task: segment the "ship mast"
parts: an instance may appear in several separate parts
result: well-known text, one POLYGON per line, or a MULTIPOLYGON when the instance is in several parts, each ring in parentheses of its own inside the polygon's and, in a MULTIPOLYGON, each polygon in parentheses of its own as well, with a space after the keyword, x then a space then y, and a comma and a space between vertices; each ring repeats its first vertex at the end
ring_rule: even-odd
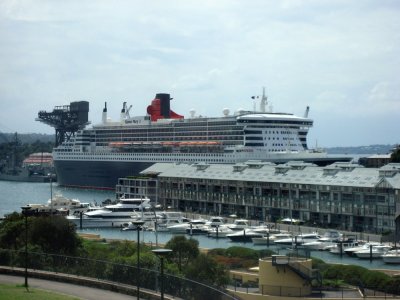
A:
POLYGON ((265 87, 263 87, 263 92, 262 97, 260 103, 260 111, 264 113, 266 112, 266 107, 268 103, 268 98, 265 94, 265 87))

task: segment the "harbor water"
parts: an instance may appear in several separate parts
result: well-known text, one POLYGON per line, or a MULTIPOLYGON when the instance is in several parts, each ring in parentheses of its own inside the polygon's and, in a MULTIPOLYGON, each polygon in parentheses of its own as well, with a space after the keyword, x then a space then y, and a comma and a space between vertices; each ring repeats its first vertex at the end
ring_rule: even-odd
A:
MULTIPOLYGON (((82 202, 89 202, 98 204, 107 199, 115 200, 115 193, 111 191, 105 191, 76 189, 60 187, 55 183, 31 183, 0 181, 0 217, 13 212, 21 212, 21 207, 25 205, 34 203, 45 204, 50 199, 51 195, 60 194, 68 198, 78 199, 82 202)), ((400 270, 400 266, 385 264, 381 259, 365 260, 349 257, 346 254, 341 257, 325 251, 313 251, 310 256, 319 258, 329 263, 335 263, 359 265, 371 269, 383 269, 400 270)), ((227 248, 233 246, 242 246, 258 250, 267 249, 267 245, 254 245, 251 243, 242 243, 232 242, 228 239, 224 238, 210 238, 204 235, 197 235, 191 236, 187 235, 187 238, 192 238, 198 240, 200 247, 209 249, 216 248, 227 248)), ((137 235, 135 231, 123 231, 118 228, 92 228, 79 230, 77 232, 96 234, 105 239, 112 239, 131 240, 136 241, 137 235)), ((174 235, 167 232, 162 232, 144 231, 140 236, 142 242, 153 244, 164 244, 170 240, 174 235)), ((284 254, 289 250, 270 245, 269 249, 273 250, 280 254, 284 254)))

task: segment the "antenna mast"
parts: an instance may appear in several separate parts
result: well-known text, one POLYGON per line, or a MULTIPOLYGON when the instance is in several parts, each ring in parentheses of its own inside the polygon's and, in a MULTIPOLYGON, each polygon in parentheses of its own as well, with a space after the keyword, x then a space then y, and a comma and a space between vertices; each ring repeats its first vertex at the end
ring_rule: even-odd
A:
POLYGON ((260 103, 260 111, 264 113, 265 113, 266 109, 266 105, 268 104, 268 98, 265 94, 265 87, 263 87, 263 92, 262 97, 260 103))

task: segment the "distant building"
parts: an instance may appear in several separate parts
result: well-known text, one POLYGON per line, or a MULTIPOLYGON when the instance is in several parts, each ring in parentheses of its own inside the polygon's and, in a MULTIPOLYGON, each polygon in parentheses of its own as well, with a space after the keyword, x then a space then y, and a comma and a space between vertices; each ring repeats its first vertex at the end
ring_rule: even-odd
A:
POLYGON ((53 167, 53 160, 52 153, 42 152, 38 153, 33 153, 23 160, 23 167, 29 168, 30 167, 44 167, 48 168, 53 167))
POLYGON ((368 168, 379 168, 391 162, 391 154, 377 154, 375 155, 370 156, 366 157, 363 157, 359 159, 359 163, 364 166, 368 168))
MULTIPOLYGON (((142 172, 156 188, 157 202, 165 207, 169 206, 185 211, 191 211, 221 215, 235 214, 242 217, 274 222, 287 217, 301 220, 310 224, 354 231, 381 233, 387 231, 395 231, 395 219, 400 220, 400 164, 391 163, 380 168, 366 168, 359 165, 346 163, 336 163, 322 168, 309 163, 293 162, 278 165, 254 161, 240 164, 185 164, 157 163, 142 172)), ((134 178, 122 178, 117 186, 117 194, 131 192, 130 196, 139 196, 145 194, 144 183, 134 178)))

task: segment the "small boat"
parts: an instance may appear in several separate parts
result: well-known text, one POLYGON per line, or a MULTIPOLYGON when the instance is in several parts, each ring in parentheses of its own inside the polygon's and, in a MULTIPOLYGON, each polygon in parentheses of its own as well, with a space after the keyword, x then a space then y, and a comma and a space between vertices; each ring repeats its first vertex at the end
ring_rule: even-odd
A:
POLYGON ((341 239, 343 235, 339 232, 335 230, 328 230, 330 231, 325 232, 323 236, 322 236, 317 240, 304 243, 301 246, 306 249, 313 250, 325 250, 330 248, 337 244, 337 242, 341 239))
POLYGON ((252 239, 256 237, 261 237, 264 235, 260 233, 258 233, 250 229, 244 229, 241 231, 237 231, 233 233, 229 234, 226 235, 226 237, 230 239, 233 242, 244 242, 242 243, 252 242, 252 239))
POLYGON ((254 245, 267 245, 269 241, 270 244, 276 243, 274 242, 281 239, 290 239, 292 238, 292 234, 287 232, 285 233, 283 232, 274 234, 268 236, 256 237, 252 239, 254 245))
POLYGON ((391 247, 386 245, 381 244, 379 245, 371 245, 369 248, 354 252, 354 255, 359 258, 365 258, 363 259, 374 258, 380 258, 391 249, 391 247))
POLYGON ((267 224, 262 223, 256 226, 251 226, 251 229, 256 232, 266 235, 267 234, 278 233, 279 231, 271 229, 269 225, 267 224))
MULTIPOLYGON (((122 227, 121 230, 124 231, 136 231, 138 230, 137 225, 136 225, 132 222, 128 222, 130 223, 125 223, 120 226, 122 227)), ((147 226, 145 223, 143 226, 138 229, 140 230, 147 230, 147 226)))
POLYGON ((225 218, 218 216, 212 216, 214 217, 210 217, 210 218, 205 224, 205 226, 211 227, 224 226, 226 221, 225 218))
POLYGON ((332 245, 327 245, 323 250, 329 251, 330 253, 335 254, 344 254, 345 252, 345 250, 357 247, 361 246, 360 245, 360 243, 356 240, 352 238, 347 238, 349 239, 344 239, 337 242, 336 244, 332 245))
POLYGON ((190 220, 190 222, 187 222, 180 224, 169 226, 166 228, 172 233, 186 233, 186 229, 190 229, 191 225, 193 229, 193 226, 198 225, 204 225, 206 222, 206 220, 202 219, 197 219, 195 220, 190 220))
POLYGON ((388 264, 400 264, 400 249, 396 248, 398 249, 390 250, 384 254, 382 256, 383 261, 388 264))
POLYGON ((227 225, 231 230, 238 231, 243 231, 244 229, 248 229, 250 226, 248 220, 244 219, 237 219, 233 221, 235 222, 231 224, 227 224, 227 225))
POLYGON ((280 245, 293 245, 293 244, 297 245, 301 245, 305 243, 314 242, 312 241, 316 241, 321 237, 317 234, 319 233, 313 232, 315 233, 306 233, 297 235, 291 238, 277 240, 276 239, 275 244, 280 245))
POLYGON ((83 213, 92 210, 100 208, 93 205, 89 203, 83 202, 77 199, 73 199, 67 198, 60 194, 56 194, 48 200, 46 204, 28 204, 27 206, 31 207, 31 210, 35 210, 37 213, 50 214, 51 212, 60 214, 65 215, 77 215, 81 212, 83 213))
POLYGON ((206 224, 194 224, 190 222, 190 224, 188 228, 186 228, 186 234, 192 235, 207 234, 208 234, 209 228, 206 224))
POLYGON ((208 236, 211 237, 217 238, 225 237, 229 234, 231 234, 235 232, 227 226, 225 225, 221 225, 223 226, 213 227, 215 228, 210 228, 208 232, 208 236))
POLYGON ((157 225, 154 224, 154 228, 153 229, 154 231, 163 232, 168 232, 170 231, 169 228, 171 226, 182 224, 186 224, 190 222, 190 219, 189 219, 185 217, 181 217, 179 218, 165 219, 161 219, 158 223, 157 221, 157 225))
POLYGON ((354 254, 355 252, 367 249, 369 249, 369 246, 372 245, 379 245, 379 243, 371 242, 366 243, 364 242, 365 243, 360 243, 357 245, 353 247, 348 247, 343 250, 348 256, 355 256, 354 254))

